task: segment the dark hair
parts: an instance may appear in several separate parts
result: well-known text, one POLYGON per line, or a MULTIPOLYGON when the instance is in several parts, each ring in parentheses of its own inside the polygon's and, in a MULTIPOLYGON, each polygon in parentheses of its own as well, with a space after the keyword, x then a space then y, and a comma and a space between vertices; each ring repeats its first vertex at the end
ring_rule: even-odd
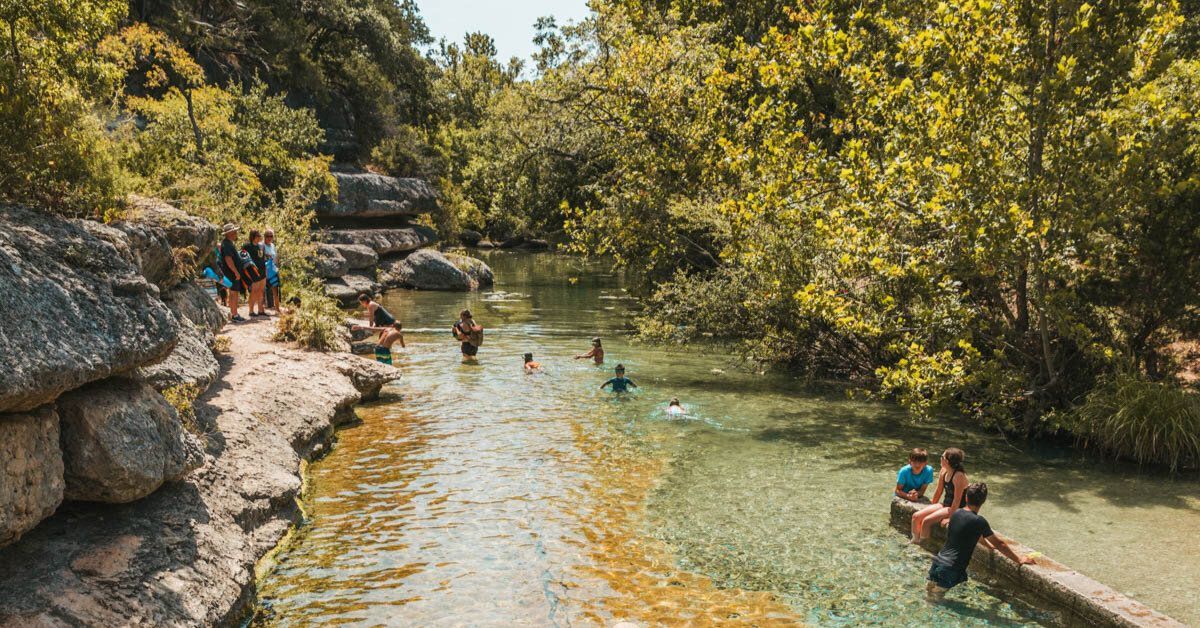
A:
POLYGON ((967 505, 972 506, 981 507, 985 502, 988 496, 988 486, 983 482, 969 484, 965 491, 965 497, 967 505))
POLYGON ((291 296, 287 301, 288 304, 293 305, 297 305, 297 306, 301 304, 301 300, 299 296, 291 296))
POLYGON ((943 457, 952 469, 959 472, 965 472, 963 464, 965 457, 965 453, 960 448, 952 447, 947 449, 942 453, 943 457))
POLYGON ((599 337, 594 337, 591 342, 595 345, 601 345, 601 338, 599 337))
POLYGON ((672 398, 669 403, 669 406, 681 406, 680 402, 679 402, 678 398, 672 398))
POLYGON ((913 448, 908 457, 909 462, 927 462, 928 458, 928 453, 926 449, 918 447, 919 448, 913 448))
POLYGON ((526 362, 534 361, 533 360, 533 354, 531 353, 525 353, 523 357, 526 362))
POLYGON ((256 229, 252 229, 248 235, 250 241, 252 242, 256 239, 261 236, 260 231, 256 229))
POLYGON ((365 301, 370 301, 371 297, 368 293, 364 292, 360 293, 359 292, 358 299, 360 302, 365 301))
POLYGON ((398 321, 392 324, 392 327, 397 330, 402 330, 402 323, 398 321))
POLYGON ((473 318, 473 317, 469 309, 465 309, 460 312, 460 317, 463 318, 473 318))
POLYGON ((614 370, 617 371, 624 371, 625 369, 624 365, 622 364, 617 364, 614 370))

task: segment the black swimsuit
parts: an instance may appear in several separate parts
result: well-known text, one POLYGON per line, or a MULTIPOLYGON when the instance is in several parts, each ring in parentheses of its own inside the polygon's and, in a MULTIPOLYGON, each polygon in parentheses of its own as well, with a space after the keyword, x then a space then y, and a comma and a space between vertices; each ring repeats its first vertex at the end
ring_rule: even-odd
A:
MULTIPOLYGON (((943 491, 944 495, 942 505, 948 508, 952 506, 954 495, 954 487, 953 480, 958 471, 954 470, 949 479, 943 480, 943 491)), ((959 508, 965 507, 965 490, 961 500, 959 508)))
POLYGON ((373 314, 373 326, 378 327, 384 327, 393 325, 396 322, 394 317, 381 305, 378 304, 373 314))

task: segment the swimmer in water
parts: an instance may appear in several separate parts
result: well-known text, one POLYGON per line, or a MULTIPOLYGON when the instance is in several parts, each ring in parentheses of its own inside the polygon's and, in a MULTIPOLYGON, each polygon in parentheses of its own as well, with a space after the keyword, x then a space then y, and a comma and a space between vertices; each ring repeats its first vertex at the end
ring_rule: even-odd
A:
POLYGON ((594 337, 592 340, 592 348, 586 353, 574 356, 574 359, 580 359, 593 358, 595 365, 602 365, 604 361, 604 351, 600 337, 594 337))
POLYGON ((525 353, 523 357, 524 359, 524 369, 526 373, 542 372, 542 366, 537 362, 533 360, 533 353, 525 353))
POLYGON ((628 392, 629 388, 636 388, 637 386, 633 381, 625 377, 625 369, 623 364, 618 364, 615 369, 615 377, 608 380, 600 386, 601 390, 608 386, 612 385, 612 392, 617 393, 621 393, 628 392))
POLYGON ((682 415, 686 414, 686 410, 681 404, 678 398, 672 398, 669 404, 667 409, 667 413, 673 415, 682 415))

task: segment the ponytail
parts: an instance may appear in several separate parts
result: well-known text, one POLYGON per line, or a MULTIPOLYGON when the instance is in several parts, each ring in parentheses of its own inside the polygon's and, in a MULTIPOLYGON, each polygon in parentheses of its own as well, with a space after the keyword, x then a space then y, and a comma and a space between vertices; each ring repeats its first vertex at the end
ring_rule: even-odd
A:
POLYGON ((966 473, 963 463, 965 458, 965 454, 962 449, 956 447, 947 448, 943 453, 943 456, 947 463, 954 471, 966 473))

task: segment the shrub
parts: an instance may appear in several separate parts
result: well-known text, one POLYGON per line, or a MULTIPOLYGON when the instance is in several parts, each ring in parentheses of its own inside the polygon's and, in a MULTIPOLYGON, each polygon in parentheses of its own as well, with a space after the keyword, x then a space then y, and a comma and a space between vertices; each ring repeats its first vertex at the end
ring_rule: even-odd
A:
POLYGON ((301 299, 300 307, 285 308, 278 321, 275 340, 293 341, 304 347, 323 351, 336 350, 346 350, 348 341, 343 323, 344 315, 334 300, 325 295, 322 287, 319 282, 310 279, 285 289, 283 297, 285 303, 295 295, 301 299))
POLYGON ((1088 396, 1086 400, 1073 414, 1074 429, 1082 439, 1118 456, 1129 458, 1143 464, 1150 463, 1167 465, 1172 471, 1200 464, 1200 396, 1170 384, 1146 381, 1133 375, 1123 374, 1106 378, 1088 396))
POLYGON ((225 335, 219 335, 215 337, 213 345, 213 351, 219 353, 228 353, 231 347, 231 340, 229 336, 225 335))
POLYGON ((196 435, 202 435, 195 418, 194 402, 201 392, 198 387, 188 384, 182 384, 166 388, 161 393, 166 400, 176 411, 184 428, 196 435))

